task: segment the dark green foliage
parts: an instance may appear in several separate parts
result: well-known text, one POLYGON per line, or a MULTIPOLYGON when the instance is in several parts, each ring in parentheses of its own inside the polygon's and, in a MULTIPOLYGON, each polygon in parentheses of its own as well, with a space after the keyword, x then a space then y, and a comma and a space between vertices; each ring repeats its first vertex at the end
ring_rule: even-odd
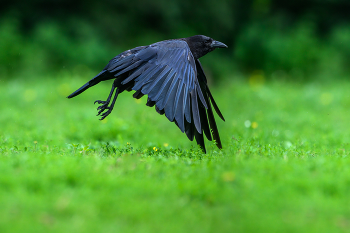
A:
POLYGON ((277 72, 284 71, 286 78, 302 80, 323 77, 339 78, 349 75, 350 48, 349 13, 350 3, 343 0, 325 1, 327 0, 270 1, 258 0, 254 1, 226 0, 218 2, 213 0, 195 1, 180 0, 172 1, 93 1, 70 1, 66 0, 54 1, 35 0, 28 2, 18 1, 0 2, 0 65, 0 77, 11 77, 15 72, 23 77, 30 73, 45 74, 77 69, 81 72, 87 68, 99 72, 111 58, 123 51, 134 47, 172 38, 186 37, 196 34, 204 34, 225 43, 229 46, 229 50, 216 52, 218 54, 203 59, 203 65, 218 79, 238 71, 250 74, 258 70, 264 71, 269 79, 277 72))

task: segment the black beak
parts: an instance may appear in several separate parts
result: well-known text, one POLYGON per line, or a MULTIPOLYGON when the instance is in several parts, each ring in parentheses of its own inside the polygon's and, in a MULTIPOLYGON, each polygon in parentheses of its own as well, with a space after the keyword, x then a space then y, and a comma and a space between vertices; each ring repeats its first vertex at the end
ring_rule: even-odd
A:
POLYGON ((221 42, 217 41, 214 40, 211 44, 211 47, 214 48, 228 48, 228 46, 221 42))

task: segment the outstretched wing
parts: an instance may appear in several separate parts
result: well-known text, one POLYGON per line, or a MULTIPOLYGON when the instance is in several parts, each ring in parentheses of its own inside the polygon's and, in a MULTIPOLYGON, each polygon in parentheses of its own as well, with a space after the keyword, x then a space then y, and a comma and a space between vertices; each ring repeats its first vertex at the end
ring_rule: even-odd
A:
MULTIPOLYGON (((148 95, 147 106, 155 106, 158 113, 163 114, 172 122, 175 122, 182 132, 186 132, 187 137, 191 140, 195 137, 199 145, 205 150, 203 135, 203 130, 210 141, 211 139, 210 127, 217 135, 213 137, 219 143, 217 147, 221 148, 221 145, 217 130, 214 120, 209 100, 211 96, 207 90, 206 82, 200 83, 197 77, 197 72, 198 66, 186 42, 182 40, 170 40, 156 43, 142 48, 136 52, 127 54, 120 56, 115 60, 111 60, 105 69, 112 73, 119 81, 117 85, 126 89, 135 90, 134 98, 139 98, 144 95, 148 95), (207 110, 209 115, 209 123, 208 125, 207 110)), ((203 72, 201 66, 199 72, 203 72)))

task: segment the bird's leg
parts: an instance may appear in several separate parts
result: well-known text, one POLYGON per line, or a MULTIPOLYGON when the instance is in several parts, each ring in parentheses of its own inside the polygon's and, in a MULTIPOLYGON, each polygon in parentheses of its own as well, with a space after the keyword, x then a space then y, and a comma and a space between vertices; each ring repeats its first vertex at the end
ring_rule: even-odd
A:
POLYGON ((103 101, 103 105, 99 106, 97 110, 99 110, 98 114, 96 115, 100 115, 101 113, 102 118, 99 120, 102 120, 108 116, 112 111, 114 107, 117 97, 119 93, 119 88, 117 88, 117 89, 112 102, 110 106, 108 106, 109 103, 112 95, 114 91, 115 87, 113 87, 110 95, 107 101, 103 101), (105 112, 102 112, 107 109, 109 109, 105 112))
POLYGON ((113 109, 115 103, 119 92, 118 87, 117 89, 113 100, 111 105, 109 106, 108 106, 111 100, 111 98, 113 95, 114 91, 116 88, 115 81, 112 86, 112 88, 108 97, 106 101, 98 100, 97 100, 93 103, 103 104, 96 109, 99 110, 97 116, 101 114, 102 113, 102 118, 99 120, 102 120, 110 114, 113 109), (106 111, 105 110, 107 109, 107 111, 105 112, 102 111, 106 111))
MULTIPOLYGON (((96 109, 98 110, 102 110, 102 111, 106 109, 107 108, 109 103, 110 103, 111 98, 116 87, 115 86, 114 82, 113 81, 112 88, 108 97, 106 101, 98 100, 95 101, 94 104, 98 103, 99 104, 103 104, 96 109)), ((99 113, 98 116, 100 113, 99 111, 99 113)))
POLYGON ((117 88, 117 89, 112 102, 110 106, 108 108, 108 106, 104 108, 105 109, 99 111, 98 115, 102 114, 100 115, 103 117, 99 120, 102 120, 108 116, 112 111, 114 107, 116 101, 119 93, 119 88, 117 88), (106 112, 102 112, 106 109, 109 109, 106 112))

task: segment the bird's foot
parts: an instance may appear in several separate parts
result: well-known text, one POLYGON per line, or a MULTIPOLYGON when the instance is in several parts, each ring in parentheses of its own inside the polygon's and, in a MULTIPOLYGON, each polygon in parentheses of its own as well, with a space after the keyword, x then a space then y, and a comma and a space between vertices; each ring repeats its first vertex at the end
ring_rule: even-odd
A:
POLYGON ((98 115, 102 114, 101 115, 101 119, 99 120, 102 120, 108 116, 112 111, 112 109, 108 107, 108 110, 107 111, 102 113, 100 109, 100 111, 98 115))
POLYGON ((94 104, 97 103, 102 105, 97 108, 98 112, 97 116, 101 115, 102 118, 99 120, 102 120, 108 116, 112 111, 112 108, 110 107, 108 107, 109 101, 105 101, 97 100, 94 102, 94 104), (105 112, 103 111, 108 110, 105 112))
POLYGON ((99 103, 97 104, 102 104, 102 105, 98 107, 100 108, 105 105, 108 106, 109 102, 109 101, 96 100, 94 103, 94 104, 99 103))

